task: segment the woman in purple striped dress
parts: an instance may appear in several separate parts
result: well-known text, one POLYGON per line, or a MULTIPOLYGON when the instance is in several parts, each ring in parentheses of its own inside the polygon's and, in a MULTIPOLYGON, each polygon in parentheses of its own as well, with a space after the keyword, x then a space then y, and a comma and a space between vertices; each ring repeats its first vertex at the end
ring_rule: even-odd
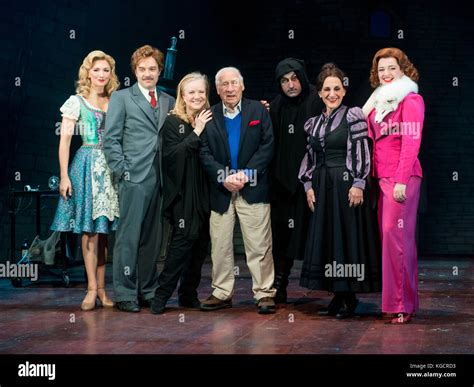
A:
POLYGON ((305 188, 308 205, 313 213, 310 223, 301 275, 300 285, 310 289, 326 290, 335 294, 328 308, 320 309, 319 314, 343 318, 353 316, 358 303, 356 293, 380 291, 381 263, 380 246, 376 212, 370 200, 370 187, 367 181, 371 164, 371 144, 368 134, 367 123, 360 107, 349 108, 341 103, 346 92, 344 82, 345 74, 331 62, 324 65, 317 79, 317 91, 325 106, 321 115, 309 119, 304 126, 308 137, 307 151, 301 165, 299 177, 305 188))

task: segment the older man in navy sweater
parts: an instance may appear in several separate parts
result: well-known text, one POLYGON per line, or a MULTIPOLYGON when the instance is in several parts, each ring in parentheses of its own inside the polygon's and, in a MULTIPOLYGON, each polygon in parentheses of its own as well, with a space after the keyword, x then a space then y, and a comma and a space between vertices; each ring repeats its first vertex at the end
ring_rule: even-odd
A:
POLYGON ((207 123, 202 139, 200 157, 211 183, 210 191, 211 207, 210 229, 212 248, 211 254, 213 267, 212 274, 213 294, 201 304, 201 309, 207 311, 231 307, 235 280, 234 273, 233 234, 236 216, 238 216, 245 246, 247 264, 252 276, 254 297, 260 314, 275 313, 274 297, 276 292, 273 288, 274 274, 268 180, 268 168, 273 155, 273 130, 269 114, 260 102, 242 98, 244 87, 243 78, 239 70, 233 67, 227 67, 218 71, 215 78, 217 91, 222 101, 212 107, 213 119, 207 123))

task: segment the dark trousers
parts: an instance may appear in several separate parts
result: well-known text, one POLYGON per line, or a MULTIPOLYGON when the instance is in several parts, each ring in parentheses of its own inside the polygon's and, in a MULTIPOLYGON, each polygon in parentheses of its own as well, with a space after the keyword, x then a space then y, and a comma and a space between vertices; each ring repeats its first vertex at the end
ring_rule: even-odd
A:
POLYGON ((273 239, 273 255, 275 271, 275 276, 274 287, 278 290, 285 291, 288 285, 290 273, 295 259, 301 259, 304 254, 304 249, 306 240, 308 223, 310 213, 306 203, 306 196, 302 184, 293 195, 276 180, 273 185, 273 196, 271 204, 272 231, 273 239))
POLYGON ((198 298, 197 289, 200 283, 202 266, 208 253, 209 239, 209 222, 207 221, 202 226, 198 239, 190 239, 185 236, 184 229, 179 227, 177 221, 173 227, 171 241, 165 261, 163 269, 158 278, 158 288, 156 291, 156 297, 161 303, 165 304, 172 295, 177 286, 179 281, 178 297, 180 302, 190 302, 198 298))
POLYGON ((162 233, 160 188, 159 170, 156 165, 153 165, 147 177, 140 183, 133 183, 122 179, 119 184, 119 194, 120 216, 118 228, 116 232, 113 259, 113 271, 114 297, 115 301, 136 301, 140 297, 147 300, 153 299, 157 285, 157 261, 160 249, 162 233))
POLYGON ((273 286, 277 291, 280 290, 284 291, 287 287, 289 283, 289 278, 294 262, 294 258, 290 257, 280 254, 274 254, 274 259, 275 277, 273 286))

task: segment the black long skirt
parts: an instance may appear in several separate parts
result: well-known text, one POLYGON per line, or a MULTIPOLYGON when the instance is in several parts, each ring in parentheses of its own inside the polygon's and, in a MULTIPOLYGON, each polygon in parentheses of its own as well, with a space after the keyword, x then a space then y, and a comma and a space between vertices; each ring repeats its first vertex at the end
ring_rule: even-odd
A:
POLYGON ((371 183, 367 184, 364 193, 364 203, 360 206, 349 208, 348 192, 352 185, 352 179, 343 179, 349 173, 344 166, 330 167, 324 165, 314 171, 313 180, 318 182, 315 189, 316 201, 315 210, 311 217, 306 244, 303 265, 301 274, 300 285, 310 289, 326 290, 332 292, 377 292, 381 290, 381 248, 376 209, 371 198, 371 183))

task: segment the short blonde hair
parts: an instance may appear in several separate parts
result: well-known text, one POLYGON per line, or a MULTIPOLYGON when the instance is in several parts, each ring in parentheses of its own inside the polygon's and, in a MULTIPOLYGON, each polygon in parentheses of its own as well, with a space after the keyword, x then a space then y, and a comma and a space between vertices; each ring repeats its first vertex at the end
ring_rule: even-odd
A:
POLYGON ((206 102, 204 108, 208 109, 210 107, 209 98, 209 84, 207 76, 198 72, 194 72, 186 75, 182 78, 177 87, 177 95, 174 109, 170 113, 189 124, 191 123, 188 115, 186 109, 186 105, 183 97, 184 91, 185 86, 190 82, 197 80, 203 80, 205 84, 206 92, 206 102))
POLYGON ((79 69, 78 76, 76 83, 76 93, 81 95, 87 98, 89 95, 91 87, 91 82, 89 76, 89 72, 93 67, 95 62, 99 60, 103 60, 107 61, 110 66, 111 70, 111 75, 107 85, 103 88, 108 98, 113 92, 118 89, 120 84, 117 76, 115 70, 115 60, 111 56, 100 50, 94 50, 87 55, 84 59, 82 64, 79 69))

